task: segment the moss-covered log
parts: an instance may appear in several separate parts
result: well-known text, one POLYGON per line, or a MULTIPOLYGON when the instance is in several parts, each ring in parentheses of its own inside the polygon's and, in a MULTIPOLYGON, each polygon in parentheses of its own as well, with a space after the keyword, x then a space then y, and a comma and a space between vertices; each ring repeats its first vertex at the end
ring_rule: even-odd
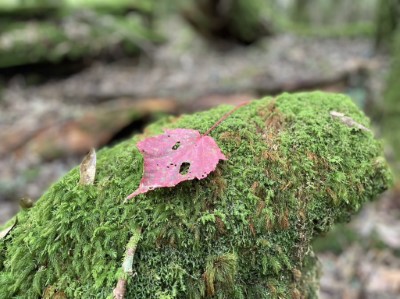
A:
POLYGON ((227 40, 245 44, 250 44, 265 36, 273 34, 273 30, 270 23, 268 25, 263 14, 266 8, 266 1, 254 0, 195 0, 191 6, 184 10, 183 15, 186 20, 201 34, 207 38, 227 40))
POLYGON ((76 60, 86 58, 96 58, 100 56, 130 55, 139 53, 150 44, 162 41, 161 36, 145 27, 142 21, 136 16, 119 17, 109 16, 88 11, 84 13, 76 13, 63 18, 60 22, 50 21, 42 21, 16 22, 7 24, 8 29, 0 35, 0 68, 12 67, 38 63, 55 63, 65 60, 76 60))
POLYGON ((116 0, 112 1, 104 0, 0 0, 0 18, 19 19, 45 18, 54 17, 54 14, 59 15, 64 11, 70 9, 90 9, 103 12, 117 14, 124 14, 130 11, 138 11, 136 12, 151 14, 155 7, 156 2, 153 0, 116 0))
POLYGON ((119 279, 124 278, 127 298, 315 298, 318 282, 316 261, 310 243, 313 238, 330 229, 334 223, 346 221, 366 202, 373 199, 388 187, 390 176, 382 155, 381 146, 370 131, 338 117, 332 117, 332 111, 340 112, 355 123, 368 127, 368 120, 345 95, 317 93, 284 94, 276 98, 265 98, 240 108, 211 133, 228 159, 218 165, 217 170, 204 179, 184 182, 175 187, 155 190, 124 204, 124 198, 137 187, 142 176, 143 160, 135 145, 138 140, 161 133, 163 128, 192 128, 204 132, 232 107, 224 106, 205 112, 168 119, 148 127, 144 133, 118 145, 98 152, 96 180, 93 185, 79 185, 79 168, 74 169, 46 192, 34 207, 17 214, 18 222, 9 234, 0 241, 0 298, 100 298, 111 298, 119 279), (135 242, 133 260, 127 272, 125 263, 130 241, 139 228, 141 232, 139 241, 135 242))
POLYGON ((151 1, 144 0, 133 3, 126 0, 120 0, 115 3, 100 0, 84 1, 72 0, 61 2, 49 0, 45 1, 30 1, 26 4, 11 6, 0 5, 0 69, 40 63, 56 63, 64 61, 87 60, 101 56, 111 57, 125 55, 133 55, 149 48, 149 45, 162 41, 162 38, 151 25, 152 10, 151 1), (13 16, 18 14, 19 18, 13 16))

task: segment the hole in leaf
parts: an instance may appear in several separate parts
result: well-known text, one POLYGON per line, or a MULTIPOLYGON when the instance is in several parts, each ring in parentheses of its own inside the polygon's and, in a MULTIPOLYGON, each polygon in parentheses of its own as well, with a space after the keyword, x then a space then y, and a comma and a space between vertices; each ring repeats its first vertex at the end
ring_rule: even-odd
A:
POLYGON ((177 150, 180 146, 180 141, 176 142, 174 146, 173 145, 172 150, 177 150))
POLYGON ((191 163, 185 162, 183 163, 182 163, 180 167, 179 172, 181 175, 185 175, 189 172, 190 164, 191 163))

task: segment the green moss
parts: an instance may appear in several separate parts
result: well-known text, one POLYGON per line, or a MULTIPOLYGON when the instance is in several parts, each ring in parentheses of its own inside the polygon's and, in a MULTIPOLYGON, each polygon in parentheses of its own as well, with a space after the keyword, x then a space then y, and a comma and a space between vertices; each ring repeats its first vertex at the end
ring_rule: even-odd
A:
POLYGON ((26 64, 45 63, 55 63, 65 60, 78 60, 84 58, 93 58, 110 55, 118 48, 117 53, 124 53, 128 55, 137 54, 141 51, 143 43, 160 43, 163 39, 148 23, 147 17, 139 13, 131 13, 125 16, 115 15, 108 15, 94 10, 82 9, 67 9, 61 6, 56 14, 51 14, 45 19, 18 20, 8 19, 0 20, 0 68, 20 66, 26 64))
POLYGON ((2 0, 0 3, 0 15, 8 17, 30 18, 40 16, 50 16, 50 14, 59 12, 66 9, 76 9, 81 10, 87 8, 108 13, 125 13, 130 10, 139 11, 143 13, 151 13, 155 8, 155 0, 116 0, 112 1, 104 0, 26 0, 22 1, 14 0, 2 0))
POLYGON ((128 279, 127 298, 262 298, 316 298, 318 270, 316 260, 310 247, 311 240, 322 232, 329 231, 335 222, 346 221, 365 202, 371 200, 388 187, 390 175, 381 155, 381 144, 373 139, 372 133, 349 127, 329 115, 330 110, 340 111, 366 127, 369 122, 347 96, 315 92, 279 96, 276 100, 266 98, 243 107, 231 116, 211 133, 229 160, 219 164, 216 171, 204 179, 184 182, 175 187, 155 190, 124 204, 124 198, 137 187, 142 176, 143 160, 135 145, 139 139, 162 132, 162 128, 193 128, 204 132, 231 107, 222 106, 210 111, 165 120, 148 127, 144 134, 111 148, 104 149, 98 152, 96 180, 93 186, 79 186, 79 170, 75 168, 46 192, 33 208, 29 210, 3 242, 2 269, 0 276, 0 298, 39 298, 45 290, 56 290, 70 298, 110 298, 121 271, 126 245, 139 226, 143 228, 133 261, 133 276, 128 279))
POLYGON ((68 6, 79 9, 84 8, 89 8, 98 10, 103 11, 108 13, 113 12, 123 12, 129 10, 135 10, 146 13, 152 13, 156 7, 156 2, 153 0, 116 0, 112 1, 104 0, 64 0, 65 4, 68 6))

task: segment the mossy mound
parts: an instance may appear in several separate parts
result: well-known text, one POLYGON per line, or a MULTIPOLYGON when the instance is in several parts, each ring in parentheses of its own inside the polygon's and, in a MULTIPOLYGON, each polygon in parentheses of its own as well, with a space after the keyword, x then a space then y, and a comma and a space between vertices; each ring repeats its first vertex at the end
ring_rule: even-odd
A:
POLYGON ((98 153, 96 180, 93 186, 79 186, 79 168, 74 169, 46 192, 33 208, 17 215, 18 222, 8 236, 1 241, 0 268, 0 298, 112 298, 112 292, 122 274, 122 264, 127 243, 140 227, 142 232, 133 261, 133 275, 128 278, 126 298, 314 298, 318 285, 316 261, 309 243, 314 237, 329 230, 334 223, 346 221, 366 202, 373 199, 388 187, 390 176, 381 152, 381 146, 369 131, 352 128, 330 115, 331 110, 343 113, 358 123, 367 126, 369 121, 345 95, 317 93, 283 94, 275 99, 267 98, 252 103, 239 109, 211 133, 229 160, 220 163, 216 171, 204 179, 184 182, 173 188, 157 189, 124 204, 124 198, 138 186, 142 175, 143 160, 135 145, 138 140, 162 132, 162 128, 192 128, 204 132, 232 107, 224 106, 205 112, 165 120, 148 127, 144 134, 98 153))

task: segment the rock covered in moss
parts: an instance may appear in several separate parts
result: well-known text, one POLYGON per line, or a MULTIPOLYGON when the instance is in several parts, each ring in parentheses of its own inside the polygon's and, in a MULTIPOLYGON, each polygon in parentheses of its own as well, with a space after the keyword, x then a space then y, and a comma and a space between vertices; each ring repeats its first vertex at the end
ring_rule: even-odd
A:
POLYGON ((8 236, 0 241, 0 298, 53 298, 57 296, 65 298, 113 298, 112 293, 123 273, 125 247, 135 235, 135 251, 132 262, 132 275, 126 276, 127 298, 315 298, 318 283, 316 261, 309 243, 314 237, 329 230, 334 223, 346 221, 366 202, 373 199, 388 187, 390 176, 381 152, 381 146, 370 131, 351 126, 330 115, 331 110, 342 113, 357 123, 367 127, 369 122, 347 96, 315 92, 317 93, 283 94, 275 99, 265 98, 242 107, 214 130, 211 134, 229 160, 220 163, 216 171, 204 179, 184 182, 175 187, 154 190, 124 204, 124 198, 137 187, 142 176, 143 160, 135 145, 137 141, 162 132, 162 128, 191 128, 204 132, 231 107, 224 106, 205 112, 168 119, 148 127, 144 133, 118 145, 98 152, 96 180, 93 185, 84 186, 79 184, 79 168, 74 169, 46 192, 33 208, 17 215, 18 222, 8 236), (141 231, 140 239, 136 237, 137 231, 141 231))

